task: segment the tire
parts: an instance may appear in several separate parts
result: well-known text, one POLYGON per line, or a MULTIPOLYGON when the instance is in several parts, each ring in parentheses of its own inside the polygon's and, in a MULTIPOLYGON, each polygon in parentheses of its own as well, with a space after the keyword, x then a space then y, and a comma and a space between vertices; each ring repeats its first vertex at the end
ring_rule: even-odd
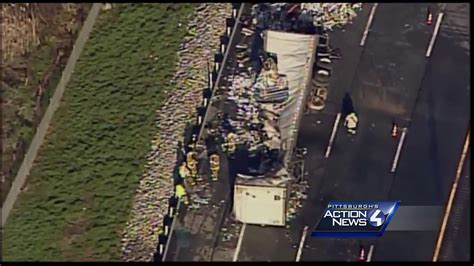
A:
POLYGON ((331 72, 332 68, 332 66, 329 62, 329 64, 324 62, 322 62, 318 60, 317 64, 315 65, 320 69, 321 69, 331 72))
POLYGON ((325 104, 324 100, 319 97, 317 97, 313 96, 311 100, 309 105, 310 109, 314 110, 319 111, 323 110, 325 106, 325 104))
POLYGON ((317 88, 316 92, 316 96, 321 98, 322 100, 326 101, 328 93, 328 92, 327 88, 321 87, 319 88, 317 88))
POLYGON ((329 79, 327 78, 321 77, 319 76, 318 75, 314 81, 314 84, 318 87, 327 87, 329 83, 329 79))

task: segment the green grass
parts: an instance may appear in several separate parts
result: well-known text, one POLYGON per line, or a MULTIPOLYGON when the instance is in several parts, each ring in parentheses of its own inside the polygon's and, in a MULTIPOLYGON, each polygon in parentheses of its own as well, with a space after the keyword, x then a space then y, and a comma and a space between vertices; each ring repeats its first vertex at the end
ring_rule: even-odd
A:
MULTIPOLYGON (((28 145, 34 137, 36 124, 40 121, 41 117, 35 119, 34 114, 36 103, 36 99, 35 95, 39 82, 42 80, 53 65, 55 58, 55 50, 61 41, 68 41, 58 33, 57 27, 61 27, 61 25, 51 25, 48 31, 43 32, 45 41, 40 45, 32 48, 31 52, 25 55, 18 56, 6 62, 5 65, 26 64, 27 61, 31 67, 29 79, 26 83, 22 79, 13 84, 9 84, 11 87, 1 89, 2 95, 9 104, 2 106, 2 126, 8 133, 2 144, 4 149, 2 152, 2 165, 4 170, 12 168, 12 176, 6 175, 6 183, 2 184, 2 202, 6 198, 12 180, 15 176, 21 162, 21 158, 17 159, 13 167, 12 156, 15 150, 15 146, 19 142, 21 137, 28 145)), ((66 64, 67 58, 63 58, 58 66, 54 68, 50 76, 49 84, 44 92, 44 100, 42 104, 42 111, 37 115, 41 116, 49 103, 49 98, 53 95, 57 85, 61 77, 62 70, 66 64)), ((87 4, 81 4, 87 14, 91 6, 88 2, 87 4)), ((63 14, 67 17, 56 18, 60 21, 65 21, 71 19, 69 15, 63 14)), ((76 20, 76 37, 80 29, 81 23, 76 20)))
POLYGON ((144 167, 145 159, 150 147, 150 141, 155 132, 153 124, 156 110, 164 98, 163 92, 173 75, 177 49, 185 33, 185 27, 177 28, 178 21, 184 22, 193 9, 191 4, 123 4, 100 16, 95 29, 83 52, 65 92, 64 99, 56 113, 46 140, 42 147, 28 180, 28 190, 20 195, 4 229, 2 259, 7 261, 24 260, 56 261, 61 260, 120 260, 120 236, 126 222, 135 190, 144 167), (158 60, 151 59, 150 55, 158 56, 158 60))
MULTIPOLYGON (((7 106, 12 110, 7 110, 4 116, 4 126, 5 126, 13 130, 7 140, 7 145, 14 146, 21 135, 26 138, 30 138, 31 139, 34 133, 34 129, 28 126, 33 122, 35 99, 35 92, 39 82, 44 76, 53 63, 52 43, 45 43, 35 48, 26 59, 22 59, 23 61, 28 60, 31 62, 32 67, 30 80, 26 83, 18 83, 15 87, 4 90, 4 96, 7 101, 11 101, 11 105, 7 106), (24 121, 29 121, 29 123, 25 123, 24 121)), ((51 77, 57 78, 57 73, 51 77)), ((50 87, 56 82, 50 82, 50 87)))

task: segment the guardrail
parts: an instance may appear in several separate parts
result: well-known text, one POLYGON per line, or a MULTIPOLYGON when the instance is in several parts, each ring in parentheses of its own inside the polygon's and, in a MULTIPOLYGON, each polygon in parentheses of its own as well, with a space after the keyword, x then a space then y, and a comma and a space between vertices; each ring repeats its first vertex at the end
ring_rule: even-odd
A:
MULTIPOLYGON (((173 219, 173 221, 171 225, 170 232, 167 241, 166 245, 162 258, 163 258, 162 261, 165 261, 166 257, 167 254, 169 249, 169 245, 171 241, 173 235, 174 229, 176 225, 176 219, 173 219)), ((179 210, 181 206, 181 202, 179 199, 177 205, 176 210, 179 210)), ((179 212, 176 213, 176 214, 171 217, 175 217, 178 216, 179 212)))
MULTIPOLYGON (((239 30, 240 24, 240 18, 244 9, 247 4, 241 4, 238 13, 236 11, 234 6, 232 13, 232 17, 229 21, 233 21, 232 31, 226 45, 225 41, 230 24, 226 22, 226 32, 221 40, 220 48, 220 52, 216 54, 216 57, 222 57, 222 50, 225 49, 225 53, 221 62, 215 62, 213 69, 219 67, 217 76, 214 83, 212 73, 209 78, 211 83, 208 89, 212 92, 209 99, 206 98, 206 89, 203 96, 204 98, 204 106, 198 106, 198 125, 200 128, 198 135, 195 141, 200 141, 203 134, 204 126, 208 121, 211 115, 212 104, 218 85, 221 81, 225 69, 232 49, 231 48, 235 46, 236 34, 239 30), (200 119, 199 109, 201 111, 203 107, 205 110, 204 118, 200 119)), ((169 233, 166 237, 166 244, 163 251, 162 243, 159 241, 157 253, 163 252, 162 256, 158 256, 154 261, 165 261, 169 253, 170 245, 176 225, 177 217, 181 212, 179 210, 181 206, 181 202, 179 199, 176 207, 177 213, 171 216, 173 220, 171 224, 169 233)), ((225 215, 221 215, 220 220, 224 219, 225 215)), ((225 206, 226 212, 229 206, 225 206)), ((221 220, 219 224, 223 224, 221 220)), ((217 238, 218 234, 215 237, 217 238)))
POLYGON ((211 88, 212 93, 210 98, 210 102, 208 103, 201 127, 198 136, 198 140, 202 140, 201 139, 205 124, 209 118, 211 106, 212 106, 212 101, 214 97, 217 90, 217 85, 221 82, 222 74, 225 68, 231 48, 235 46, 235 38, 238 27, 240 27, 240 18, 244 9, 247 4, 242 3, 240 6, 239 11, 236 17, 232 17, 235 19, 235 24, 233 25, 233 29, 227 47, 217 76, 216 81, 211 88))

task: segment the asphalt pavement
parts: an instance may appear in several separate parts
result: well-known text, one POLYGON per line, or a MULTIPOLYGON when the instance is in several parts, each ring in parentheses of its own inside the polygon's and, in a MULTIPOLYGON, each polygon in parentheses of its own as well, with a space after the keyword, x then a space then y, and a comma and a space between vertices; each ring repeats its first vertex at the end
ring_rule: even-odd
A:
POLYGON ((471 208, 470 194, 471 196, 470 187, 470 165, 467 163, 470 162, 470 151, 467 156, 462 175, 459 182, 459 189, 456 194, 454 199, 453 206, 448 222, 444 240, 440 253, 440 261, 468 261, 471 259, 470 252, 471 242, 470 238, 471 234, 471 208))
MULTIPOLYGON (((427 4, 379 4, 370 33, 358 64, 355 77, 350 88, 355 107, 359 114, 360 124, 357 136, 349 137, 340 130, 325 170, 316 169, 326 175, 309 174, 311 178, 321 179, 317 193, 312 199, 320 201, 311 212, 315 221, 321 214, 323 204, 330 200, 368 200, 391 199, 401 200, 403 205, 442 205, 446 203, 469 121, 469 57, 461 41, 440 33, 436 41, 431 58, 425 59, 425 53, 434 26, 425 25, 427 4), (393 118, 400 125, 409 129, 395 176, 389 172, 399 139, 391 139, 390 134, 393 118)), ((325 260, 353 261, 357 259, 360 244, 375 244, 373 261, 430 261, 438 232, 386 232, 383 237, 376 239, 307 239, 308 248, 303 251, 302 260, 314 261, 325 260)), ((441 32, 451 29, 441 27, 441 32)), ((334 73, 334 78, 342 73, 334 73)))
MULTIPOLYGON (((468 31, 462 36, 453 33, 453 29, 459 29, 454 26, 450 16, 469 13, 468 9, 458 10, 455 5, 460 4, 447 4, 446 22, 442 25, 434 47, 432 56, 428 61, 418 101, 408 130, 406 143, 389 197, 395 199, 400 199, 404 205, 446 205, 464 144, 466 133, 470 118, 470 64, 469 53, 462 45, 458 38, 465 38, 468 31)), ((438 232, 389 232, 377 242, 377 251, 374 255, 374 260, 409 260, 424 261, 432 259, 438 232)), ((470 216, 464 216, 464 222, 470 216)), ((462 21, 468 25, 469 20, 462 21)))

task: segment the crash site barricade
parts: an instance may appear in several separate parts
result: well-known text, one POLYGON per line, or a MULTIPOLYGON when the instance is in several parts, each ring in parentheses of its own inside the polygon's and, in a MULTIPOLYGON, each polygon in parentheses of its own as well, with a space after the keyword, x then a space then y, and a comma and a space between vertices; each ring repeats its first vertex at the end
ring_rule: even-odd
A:
MULTIPOLYGON (((158 252, 155 252, 153 257, 154 261, 154 262, 158 263, 163 261, 163 255, 161 254, 157 251, 158 252)), ((158 251, 158 248, 157 249, 158 251)))
POLYGON ((220 48, 221 48, 220 52, 221 54, 225 54, 225 52, 229 43, 229 37, 226 35, 224 35, 220 37, 220 48))
POLYGON ((210 89, 212 90, 214 89, 214 85, 217 79, 217 71, 215 69, 214 70, 215 66, 212 71, 209 72, 209 76, 208 83, 210 89))
POLYGON ((171 230, 171 226, 173 219, 173 218, 168 215, 165 215, 163 219, 163 227, 164 235, 169 236, 171 230))
POLYGON ((161 255, 162 257, 164 254, 164 253, 168 238, 166 235, 162 234, 160 234, 158 238, 159 240, 158 242, 157 253, 161 255))
POLYGON ((211 97, 212 95, 212 91, 208 88, 206 88, 202 90, 202 95, 203 99, 202 104, 206 109, 208 105, 211 97))
MULTIPOLYGON (((215 53, 214 60, 214 71, 217 73, 218 73, 221 65, 223 61, 224 57, 222 53, 217 53, 216 55, 215 53)), ((217 77, 217 76, 216 74, 216 79, 217 77)))
POLYGON ((174 217, 176 215, 177 209, 177 198, 173 196, 171 197, 170 198, 168 208, 168 213, 167 213, 170 217, 174 217))
POLYGON ((231 36, 231 33, 236 21, 235 18, 227 18, 226 21, 226 34, 229 36, 231 36))
POLYGON ((240 5, 242 4, 239 3, 232 3, 232 18, 236 19, 238 14, 238 10, 240 9, 240 5))
POLYGON ((202 125, 204 116, 206 111, 206 107, 202 106, 200 106, 196 108, 197 116, 197 125, 200 126, 202 125))

